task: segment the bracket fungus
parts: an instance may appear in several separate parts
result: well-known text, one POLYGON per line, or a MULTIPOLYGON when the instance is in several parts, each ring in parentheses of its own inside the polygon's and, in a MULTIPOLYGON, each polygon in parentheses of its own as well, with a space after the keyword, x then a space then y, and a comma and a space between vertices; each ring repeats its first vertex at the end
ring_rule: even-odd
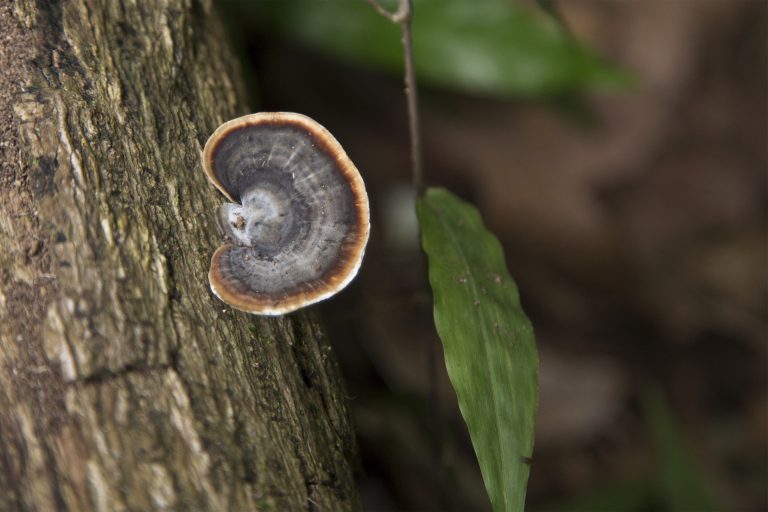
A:
POLYGON ((231 202, 218 207, 216 218, 227 242, 212 255, 209 277, 211 289, 220 299, 237 309, 259 315, 282 315, 330 297, 346 286, 355 276, 360 266, 369 234, 369 205, 364 183, 358 171, 336 139, 320 124, 300 113, 264 112, 244 116, 224 123, 209 138, 203 152, 204 168, 209 179, 231 202))

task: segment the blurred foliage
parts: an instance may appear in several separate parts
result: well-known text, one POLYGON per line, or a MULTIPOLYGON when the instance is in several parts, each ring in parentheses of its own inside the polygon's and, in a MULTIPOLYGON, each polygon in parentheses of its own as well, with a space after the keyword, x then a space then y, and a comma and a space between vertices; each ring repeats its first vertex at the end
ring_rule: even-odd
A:
POLYGON ((658 472, 656 479, 659 494, 666 506, 665 509, 673 512, 684 511, 697 511, 701 512, 723 510, 716 503, 699 466, 692 457, 684 441, 685 437, 677 423, 666 399, 660 390, 653 388, 644 395, 644 408, 650 431, 656 450, 658 472))
POLYGON ((611 512, 616 511, 639 512, 651 509, 669 512, 702 512, 724 510, 715 499, 705 483, 706 479, 699 466, 693 458, 684 441, 685 437, 675 419, 666 398, 657 387, 646 390, 643 396, 643 408, 656 457, 655 473, 653 478, 641 480, 609 483, 599 488, 593 489, 551 508, 560 512, 611 512))
POLYGON ((484 226, 478 211, 446 190, 433 188, 417 201, 417 212, 422 232, 422 243, 428 257, 429 277, 434 299, 434 320, 443 346, 447 371, 457 395, 460 409, 468 428, 488 493, 495 510, 523 511, 533 445, 534 425, 538 396, 538 357, 531 324, 522 310, 516 285, 508 273, 500 243, 484 226))
MULTIPOLYGON (((606 62, 572 39, 554 18, 512 0, 415 0, 413 24, 414 56, 418 79, 424 83, 475 94, 508 97, 530 97, 565 94, 592 88, 614 88, 629 83, 628 75, 606 62)), ((299 41, 316 50, 363 65, 400 73, 403 65, 399 28, 381 16, 364 0, 257 0, 236 2, 228 0, 228 9, 232 15, 254 17, 265 31, 299 41)), ((394 8, 392 1, 383 3, 394 8)))

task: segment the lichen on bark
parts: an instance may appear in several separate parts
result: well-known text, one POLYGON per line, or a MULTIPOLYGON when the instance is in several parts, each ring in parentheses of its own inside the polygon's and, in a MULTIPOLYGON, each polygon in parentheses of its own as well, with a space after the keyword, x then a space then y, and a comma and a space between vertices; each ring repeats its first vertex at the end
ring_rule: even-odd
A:
POLYGON ((322 328, 312 312, 275 319, 255 318, 232 310, 212 296, 207 283, 208 259, 219 242, 213 212, 221 199, 207 182, 200 163, 202 143, 220 122, 248 112, 239 74, 211 0, 41 2, 19 0, 0 6, 0 202, 0 506, 1 510, 297 510, 346 510, 359 508, 351 470, 355 444, 339 374, 322 328))

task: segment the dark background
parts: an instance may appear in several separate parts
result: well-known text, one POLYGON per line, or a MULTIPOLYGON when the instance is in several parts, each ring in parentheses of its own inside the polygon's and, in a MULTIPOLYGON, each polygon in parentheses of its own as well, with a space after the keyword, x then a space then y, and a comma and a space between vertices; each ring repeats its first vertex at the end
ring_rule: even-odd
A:
MULTIPOLYGON (((568 0, 557 4, 572 36, 635 77, 632 84, 609 92, 581 91, 532 97, 486 94, 427 84, 420 88, 426 182, 446 187, 476 205, 504 247, 510 271, 520 287, 523 304, 534 325, 541 358, 541 394, 527 508, 531 510, 687 510, 699 506, 725 510, 766 510, 768 443, 766 199, 768 195, 766 2, 733 0, 595 1, 568 0)), ((443 366, 441 349, 432 322, 430 297, 412 209, 405 102, 401 75, 350 61, 277 32, 261 16, 258 2, 220 2, 241 55, 255 109, 298 111, 313 117, 335 134, 365 178, 372 205, 372 237, 360 275, 346 291, 321 307, 345 376, 360 447, 359 489, 368 510, 481 510, 489 507, 472 449, 443 366)))

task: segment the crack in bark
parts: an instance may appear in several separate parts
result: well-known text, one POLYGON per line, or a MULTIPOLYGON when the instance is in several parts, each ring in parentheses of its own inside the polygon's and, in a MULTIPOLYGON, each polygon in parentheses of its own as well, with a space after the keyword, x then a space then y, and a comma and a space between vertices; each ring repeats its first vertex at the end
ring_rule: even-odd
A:
POLYGON ((84 385, 88 386, 97 385, 101 385, 133 374, 144 375, 169 371, 175 371, 174 365, 168 363, 163 364, 152 365, 134 364, 129 364, 116 370, 104 368, 97 371, 86 376, 79 377, 73 381, 67 382, 67 386, 75 386, 84 385))

